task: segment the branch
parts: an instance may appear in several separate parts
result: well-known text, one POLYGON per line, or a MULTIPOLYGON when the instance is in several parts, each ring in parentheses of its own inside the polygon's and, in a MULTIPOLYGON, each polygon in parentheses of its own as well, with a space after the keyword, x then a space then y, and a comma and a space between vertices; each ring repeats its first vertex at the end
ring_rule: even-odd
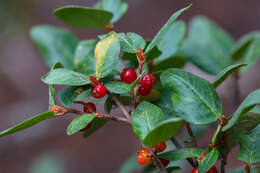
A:
POLYGON ((193 146, 197 148, 198 146, 196 139, 191 128, 189 123, 187 122, 184 123, 186 128, 189 135, 192 139, 193 146))
POLYGON ((125 116, 128 120, 130 123, 131 121, 131 117, 128 112, 123 105, 117 98, 117 97, 112 94, 113 93, 107 92, 110 97, 114 100, 116 104, 120 109, 125 116))
MULTIPOLYGON (((173 137, 172 136, 171 141, 176 147, 176 148, 181 149, 179 148, 184 148, 181 144, 176 138, 177 137, 173 137)), ((191 158, 190 158, 185 159, 189 162, 192 167, 196 168, 197 167, 197 163, 191 158)))

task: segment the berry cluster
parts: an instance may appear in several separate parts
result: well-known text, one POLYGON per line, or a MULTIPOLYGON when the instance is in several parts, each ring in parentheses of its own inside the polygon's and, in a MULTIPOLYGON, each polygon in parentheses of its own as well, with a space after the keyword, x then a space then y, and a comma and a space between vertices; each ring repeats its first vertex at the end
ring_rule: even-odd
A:
MULTIPOLYGON (((140 81, 140 86, 138 90, 138 94, 142 96, 146 96, 150 94, 151 91, 153 86, 155 85, 156 81, 156 77, 154 75, 150 74, 147 74, 143 76, 140 81)), ((129 84, 133 82, 137 79, 137 75, 135 70, 132 68, 127 68, 122 71, 121 76, 122 81, 123 81, 128 84, 129 84)))
MULTIPOLYGON (((139 150, 137 158, 138 165, 139 164, 143 166, 147 165, 151 162, 153 155, 147 148, 141 148, 143 149, 139 150)), ((156 146, 151 146, 152 152, 156 154, 162 152, 166 149, 166 143, 164 142, 160 143, 155 145, 156 146)), ((166 167, 169 163, 170 161, 168 160, 164 160, 166 159, 159 158, 163 166, 166 167)))

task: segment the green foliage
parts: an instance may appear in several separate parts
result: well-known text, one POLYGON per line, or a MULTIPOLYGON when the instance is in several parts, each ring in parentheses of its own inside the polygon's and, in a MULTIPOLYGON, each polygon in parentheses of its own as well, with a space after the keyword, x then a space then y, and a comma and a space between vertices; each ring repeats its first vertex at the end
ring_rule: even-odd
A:
POLYGON ((59 99, 64 106, 67 107, 71 106, 72 104, 81 93, 91 88, 89 87, 91 86, 69 86, 60 91, 58 95, 59 99))
POLYGON ((138 105, 132 116, 132 126, 135 133, 136 133, 140 140, 142 140, 145 145, 153 145, 163 141, 167 140, 173 136, 177 133, 182 124, 181 119, 174 117, 170 118, 166 118, 166 117, 163 113, 160 108, 150 103, 146 102, 142 102, 142 103, 138 105))
POLYGON ((178 115, 186 121, 195 124, 207 124, 216 121, 222 112, 222 107, 216 92, 212 86, 209 82, 190 73, 179 69, 169 69, 164 71, 161 76, 161 80, 163 87, 169 89, 171 93, 172 100, 173 106, 178 115))
POLYGON ((86 85, 90 83, 89 78, 88 76, 82 74, 71 70, 65 69, 56 69, 51 71, 42 77, 42 81, 47 84, 60 85, 64 85, 77 86, 86 85))
MULTIPOLYGON (((174 13, 158 32, 152 40, 144 40, 142 36, 132 32, 122 33, 113 31, 113 23, 117 22, 125 13, 128 7, 125 0, 100 0, 92 8, 77 6, 66 6, 55 10, 55 15, 64 23, 77 28, 86 29, 100 28, 105 30, 109 33, 102 33, 95 38, 88 40, 79 41, 72 33, 67 30, 47 25, 36 26, 31 30, 30 35, 50 69, 48 73, 42 77, 42 81, 49 85, 49 107, 57 105, 56 109, 51 109, 58 115, 69 113, 82 114, 74 119, 67 128, 67 134, 71 135, 81 130, 91 123, 90 128, 83 132, 83 137, 88 137, 106 124, 110 120, 118 121, 129 124, 143 145, 149 146, 164 142, 175 136, 182 126, 183 121, 189 122, 196 140, 210 128, 209 124, 218 120, 222 113, 222 105, 215 90, 232 72, 245 72, 252 67, 260 56, 260 32, 253 32, 245 35, 235 44, 230 35, 212 21, 202 16, 195 17, 190 24, 188 34, 186 32, 186 25, 184 21, 175 21, 181 14, 192 6, 191 5, 174 13), (80 110, 69 108, 76 99, 91 102, 103 103, 106 115, 98 111, 94 114, 83 114, 80 110), (158 78, 149 95, 140 97, 138 90, 142 83, 139 82, 143 75, 152 73, 158 78), (177 68, 183 68, 188 60, 203 71, 216 76, 212 83, 193 74, 177 68), (138 78, 131 84, 127 84, 122 81, 116 81, 119 77, 121 68, 124 64, 137 70, 138 78), (91 89, 98 83, 104 84, 109 93, 101 99, 95 99, 91 97, 91 89), (54 85, 65 85, 64 89, 59 92, 58 96, 60 101, 66 108, 60 107, 58 102, 56 102, 54 85), (145 58, 144 64, 139 64, 137 53, 138 47, 143 50, 145 58), (119 108, 123 114, 118 117, 113 115, 112 108, 119 108), (241 60, 241 64, 234 63, 241 60)), ((240 153, 236 156, 240 160, 252 164, 260 161, 260 124, 260 114, 259 107, 260 89, 250 93, 234 113, 230 116, 228 124, 224 126, 218 125, 210 143, 216 145, 213 150, 210 146, 206 149, 188 148, 177 145, 175 139, 175 146, 180 148, 171 148, 167 147, 167 151, 159 154, 158 157, 174 161, 167 167, 167 171, 173 173, 179 172, 180 168, 175 166, 176 161, 181 161, 188 158, 199 158, 204 151, 208 152, 199 165, 199 173, 205 173, 215 164, 218 159, 225 158, 236 145, 240 144, 240 153)), ((47 119, 57 117, 53 112, 45 112, 0 133, 0 137, 20 131, 47 119)), ((122 166, 121 173, 128 173, 140 168, 136 162, 136 155, 134 155, 122 166)), ((153 164, 149 164, 141 171, 151 173, 160 172, 153 164)), ((190 132, 186 129, 183 134, 182 141, 191 140, 190 132)), ((257 169, 253 166, 252 171, 257 169)))
POLYGON ((99 2, 95 5, 95 9, 96 8, 109 11, 112 13, 113 13, 113 17, 110 22, 113 23, 114 23, 120 19, 125 13, 127 11, 128 7, 127 2, 126 4, 125 0, 100 0, 100 2, 99 2))
POLYGON ((23 122, 16 125, 15 126, 8 129, 0 132, 0 137, 1 137, 15 133, 30 127, 47 119, 53 118, 55 117, 54 113, 50 111, 51 112, 47 112, 39 114, 23 122))
POLYGON ((198 168, 198 172, 202 173, 206 173, 216 162, 219 156, 219 154, 218 150, 214 149, 212 150, 208 153, 205 156, 200 163, 198 168))
POLYGON ((125 52, 132 53, 136 53, 138 48, 144 49, 146 44, 145 40, 139 35, 134 33, 130 33, 124 34, 125 33, 122 33, 118 34, 118 35, 120 42, 121 50, 125 52))
POLYGON ((113 16, 113 14, 107 11, 102 10, 98 9, 94 9, 86 7, 76 6, 65 6, 55 10, 54 13, 58 19, 59 19, 66 24, 74 27, 82 29, 95 28, 105 28, 105 27, 110 21, 113 16))
POLYGON ((111 82, 107 82, 105 85, 106 89, 112 93, 121 94, 125 94, 129 92, 130 92, 131 88, 131 85, 127 84, 123 82, 115 81, 109 81, 111 82))
POLYGON ((215 88, 216 88, 231 74, 235 71, 239 69, 239 68, 248 65, 246 64, 233 64, 235 65, 231 65, 222 70, 221 72, 216 75, 214 81, 213 80, 212 84, 214 87, 215 88))
POLYGON ((73 58, 74 52, 78 43, 78 39, 70 32, 64 29, 47 25, 38 25, 40 26, 33 27, 30 32, 30 34, 31 38, 36 45, 38 49, 42 55, 46 63, 50 68, 55 64, 59 62, 63 64, 65 68, 72 69, 73 69, 73 58))
POLYGON ((251 110, 255 105, 260 103, 260 90, 256 90, 252 92, 244 99, 244 100, 237 110, 235 112, 229 121, 229 122, 225 127, 224 125, 223 131, 225 131, 232 127, 234 124, 235 126, 236 121, 238 120, 240 116, 251 110))
POLYGON ((82 129, 83 129, 90 123, 91 123, 92 120, 97 117, 96 114, 86 114, 79 116, 74 119, 73 120, 69 125, 67 128, 67 135, 72 135, 81 130, 82 129))
POLYGON ((94 52, 97 42, 97 40, 85 40, 80 42, 79 43, 75 51, 74 60, 74 66, 75 70, 83 73, 87 75, 95 75, 95 57, 94 52))
POLYGON ((208 73, 216 75, 221 71, 228 66, 232 64, 232 60, 229 55, 234 44, 232 38, 224 31, 214 23, 205 17, 199 16, 193 19, 190 25, 190 29, 189 30, 187 39, 184 41, 183 46, 181 50, 185 57, 191 62, 197 66, 202 70, 208 73))
MULTIPOLYGON (((219 149, 223 154, 227 155, 231 150, 234 147, 238 144, 238 140, 240 136, 248 133, 253 129, 259 124, 260 124, 260 115, 259 113, 249 112, 240 116, 234 126, 233 126, 225 132, 225 137, 227 142, 228 141, 225 145, 225 147, 221 146, 219 149)), ((216 143, 222 143, 220 142, 224 140, 221 137, 221 135, 219 135, 216 143)))
MULTIPOLYGON (((99 41, 96 46, 95 51, 95 58, 96 56, 95 67, 96 77, 98 78, 102 78, 106 76, 110 73, 115 69, 116 69, 118 63, 120 50, 120 43, 117 34, 114 32, 110 32, 110 33, 99 41)), ((91 66, 93 66, 93 64, 88 64, 91 66)))
POLYGON ((193 148, 184 148, 182 149, 176 149, 165 152, 159 155, 159 157, 167 160, 175 161, 182 160, 188 158, 199 158, 204 151, 205 150, 193 148))
POLYGON ((260 132, 258 131, 247 135, 243 135, 239 137, 240 152, 237 156, 237 160, 238 159, 242 161, 246 162, 250 164, 260 162, 260 132))
MULTIPOLYGON (((178 33, 174 33, 176 29, 175 28, 177 24, 175 26, 175 22, 177 18, 181 15, 181 13, 185 11, 191 7, 191 5, 189 6, 184 8, 174 13, 166 23, 160 30, 153 39, 146 49, 145 52, 146 53, 150 52, 155 46, 159 46, 158 47, 162 52, 162 49, 166 49, 170 47, 167 46, 169 46, 167 42, 169 39, 170 38, 175 38, 171 36, 177 36, 173 34, 177 34, 178 33), (168 45, 165 45, 166 44, 168 45)), ((169 54, 174 53, 176 50, 176 44, 177 46, 181 43, 174 43, 175 46, 171 46, 170 50, 171 49, 174 49, 170 52, 172 53, 167 53, 169 54)), ((179 36, 182 37, 182 35, 179 36)), ((181 37, 180 41, 182 39, 181 37)), ((172 39, 170 40, 175 40, 173 39, 172 39)), ((170 51, 169 48, 168 51, 170 51)))

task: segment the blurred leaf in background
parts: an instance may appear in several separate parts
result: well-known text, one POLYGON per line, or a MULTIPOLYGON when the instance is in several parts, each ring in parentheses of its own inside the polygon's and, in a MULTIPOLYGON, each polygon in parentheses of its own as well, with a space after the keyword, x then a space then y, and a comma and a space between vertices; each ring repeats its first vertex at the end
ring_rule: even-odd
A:
POLYGON ((65 172, 63 160, 59 157, 55 155, 52 153, 46 153, 41 155, 37 158, 35 158, 32 162, 28 172, 31 173, 63 173, 65 172))

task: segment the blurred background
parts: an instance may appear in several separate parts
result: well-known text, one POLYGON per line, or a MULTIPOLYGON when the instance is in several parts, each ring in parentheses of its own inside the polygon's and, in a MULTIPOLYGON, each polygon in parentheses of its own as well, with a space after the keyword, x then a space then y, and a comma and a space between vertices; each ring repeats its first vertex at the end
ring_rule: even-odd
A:
MULTIPOLYGON (((3 130, 34 115, 48 110, 48 86, 41 82, 40 77, 49 71, 47 67, 29 37, 29 32, 31 27, 38 24, 50 24, 64 27, 70 30, 81 39, 96 38, 97 34, 102 34, 104 30, 79 30, 68 27, 58 21, 53 14, 53 10, 64 5, 80 5, 91 6, 97 1, 94 0, 0 0, 0 113, 0 130, 3 130)), ((78 172, 99 173, 116 173, 121 165, 130 155, 138 150, 139 144, 137 138, 130 128, 120 124, 111 122, 86 140, 79 134, 68 137, 65 129, 74 116, 66 116, 65 118, 48 120, 24 131, 0 139, 0 173, 74 173, 78 172)), ((179 18, 188 21, 194 16, 200 14, 209 17, 230 33, 236 41, 242 35, 254 30, 260 30, 260 0, 245 1, 231 0, 220 0, 216 1, 202 0, 126 0, 129 6, 128 12, 116 25, 116 31, 125 32, 135 32, 141 35, 146 39, 151 39, 174 12, 192 3, 193 7, 179 18)), ((241 100, 251 91, 260 87, 260 72, 259 63, 239 81, 241 92, 241 100)), ((230 78, 217 89, 224 107, 224 114, 232 113, 230 93, 232 89, 232 83, 230 78)), ((209 80, 214 78, 201 72, 193 65, 187 64, 186 69, 209 80)), ((243 165, 233 158, 238 149, 234 149, 228 159, 229 168, 243 165)), ((215 130, 211 128, 208 135, 204 135, 199 142, 199 147, 204 147, 208 144, 209 138, 215 130)), ((185 166, 187 173, 190 168, 185 166)))

